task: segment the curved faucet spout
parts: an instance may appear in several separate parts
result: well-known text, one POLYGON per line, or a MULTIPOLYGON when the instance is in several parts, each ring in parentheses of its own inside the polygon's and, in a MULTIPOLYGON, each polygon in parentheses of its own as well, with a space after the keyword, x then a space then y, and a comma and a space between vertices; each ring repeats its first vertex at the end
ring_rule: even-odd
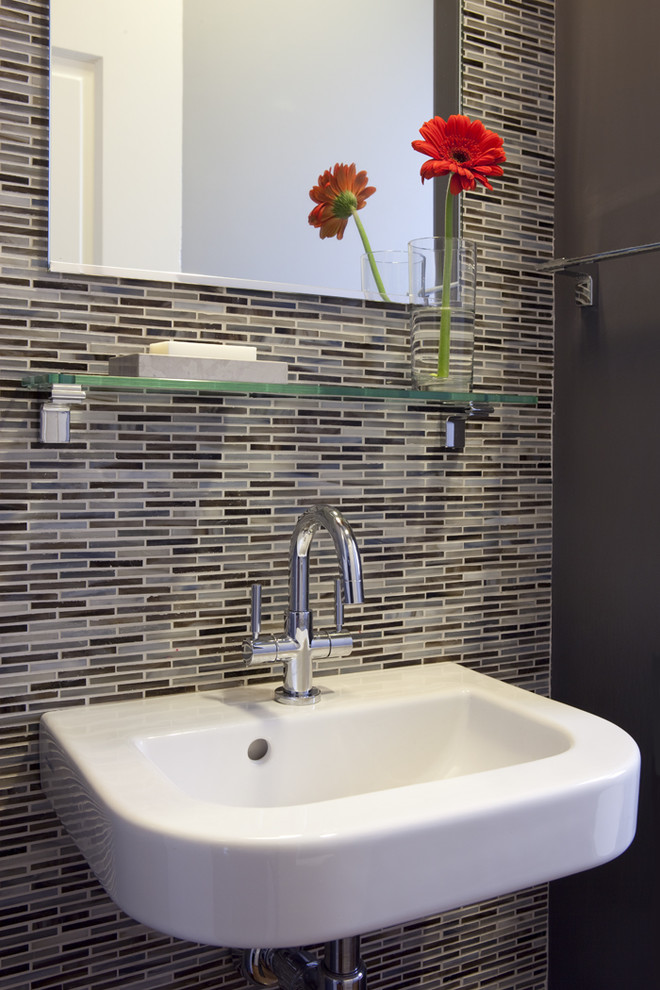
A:
POLYGON ((290 546, 290 590, 289 607, 291 612, 305 612, 309 610, 309 551, 313 537, 319 527, 325 528, 333 540, 339 565, 344 602, 348 604, 361 603, 364 599, 361 558, 355 537, 349 524, 339 511, 328 505, 318 505, 310 507, 299 519, 292 534, 290 546))
POLYGON ((312 685, 313 661, 331 658, 339 659, 350 655, 353 647, 353 637, 344 630, 342 601, 351 604, 364 602, 361 556, 351 528, 340 512, 329 505, 317 505, 308 509, 298 519, 290 542, 290 587, 289 604, 283 635, 260 636, 260 585, 253 586, 252 638, 242 644, 245 664, 268 661, 281 661, 284 666, 284 683, 275 690, 275 700, 284 704, 315 704, 319 699, 322 691, 312 685), (315 635, 312 613, 309 608, 309 551, 314 535, 320 527, 326 528, 333 540, 341 577, 336 583, 335 619, 336 625, 334 632, 325 632, 315 635))

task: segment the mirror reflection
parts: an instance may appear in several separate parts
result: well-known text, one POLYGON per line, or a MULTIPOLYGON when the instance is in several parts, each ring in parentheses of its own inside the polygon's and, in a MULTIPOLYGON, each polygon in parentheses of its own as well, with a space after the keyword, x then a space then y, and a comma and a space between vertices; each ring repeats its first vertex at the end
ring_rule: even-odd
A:
POLYGON ((377 190, 360 214, 374 250, 403 249, 409 239, 433 234, 433 189, 419 181, 419 157, 410 146, 421 123, 438 111, 433 98, 434 10, 437 0, 333 0, 331 17, 322 0, 51 0, 51 183, 49 260, 52 270, 112 274, 247 287, 361 296, 360 259, 363 249, 355 224, 350 223, 342 241, 321 238, 307 220, 313 205, 308 193, 322 172, 337 162, 356 163, 377 190))

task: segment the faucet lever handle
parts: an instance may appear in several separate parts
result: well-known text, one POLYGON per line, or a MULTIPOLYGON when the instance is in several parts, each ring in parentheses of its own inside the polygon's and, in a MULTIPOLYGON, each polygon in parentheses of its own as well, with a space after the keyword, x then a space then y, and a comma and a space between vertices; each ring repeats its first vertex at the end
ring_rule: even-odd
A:
POLYGON ((251 631, 253 642, 259 638, 261 626, 261 615, 262 587, 260 583, 253 583, 251 591, 251 631))
POLYGON ((338 577, 335 581, 335 621, 336 631, 339 632, 343 628, 344 613, 342 597, 342 590, 341 581, 338 577))

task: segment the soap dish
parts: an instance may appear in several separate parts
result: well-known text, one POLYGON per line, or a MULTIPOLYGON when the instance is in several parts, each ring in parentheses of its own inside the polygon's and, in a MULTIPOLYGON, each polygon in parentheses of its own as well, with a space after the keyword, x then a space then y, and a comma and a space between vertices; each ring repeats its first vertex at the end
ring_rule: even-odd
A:
POLYGON ((217 381, 256 382, 282 384, 288 381, 288 366, 283 362, 203 358, 145 353, 137 353, 111 358, 108 363, 108 374, 116 376, 191 380, 196 381, 217 381))

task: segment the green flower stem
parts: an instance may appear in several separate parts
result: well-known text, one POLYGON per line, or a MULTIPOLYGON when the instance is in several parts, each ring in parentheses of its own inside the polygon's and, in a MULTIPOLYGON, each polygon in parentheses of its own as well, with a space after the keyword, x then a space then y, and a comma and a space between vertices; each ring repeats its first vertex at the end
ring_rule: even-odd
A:
POLYGON ((370 244, 363 225, 359 217, 356 209, 352 207, 351 211, 361 238, 377 288, 382 299, 388 303, 390 300, 386 293, 384 285, 376 264, 370 244))
POLYGON ((452 261, 453 227, 453 209, 452 196, 450 192, 450 181, 448 181, 445 203, 444 250, 443 284, 438 353, 438 367, 437 372, 438 378, 449 378, 451 315, 451 306, 450 302, 452 261))

